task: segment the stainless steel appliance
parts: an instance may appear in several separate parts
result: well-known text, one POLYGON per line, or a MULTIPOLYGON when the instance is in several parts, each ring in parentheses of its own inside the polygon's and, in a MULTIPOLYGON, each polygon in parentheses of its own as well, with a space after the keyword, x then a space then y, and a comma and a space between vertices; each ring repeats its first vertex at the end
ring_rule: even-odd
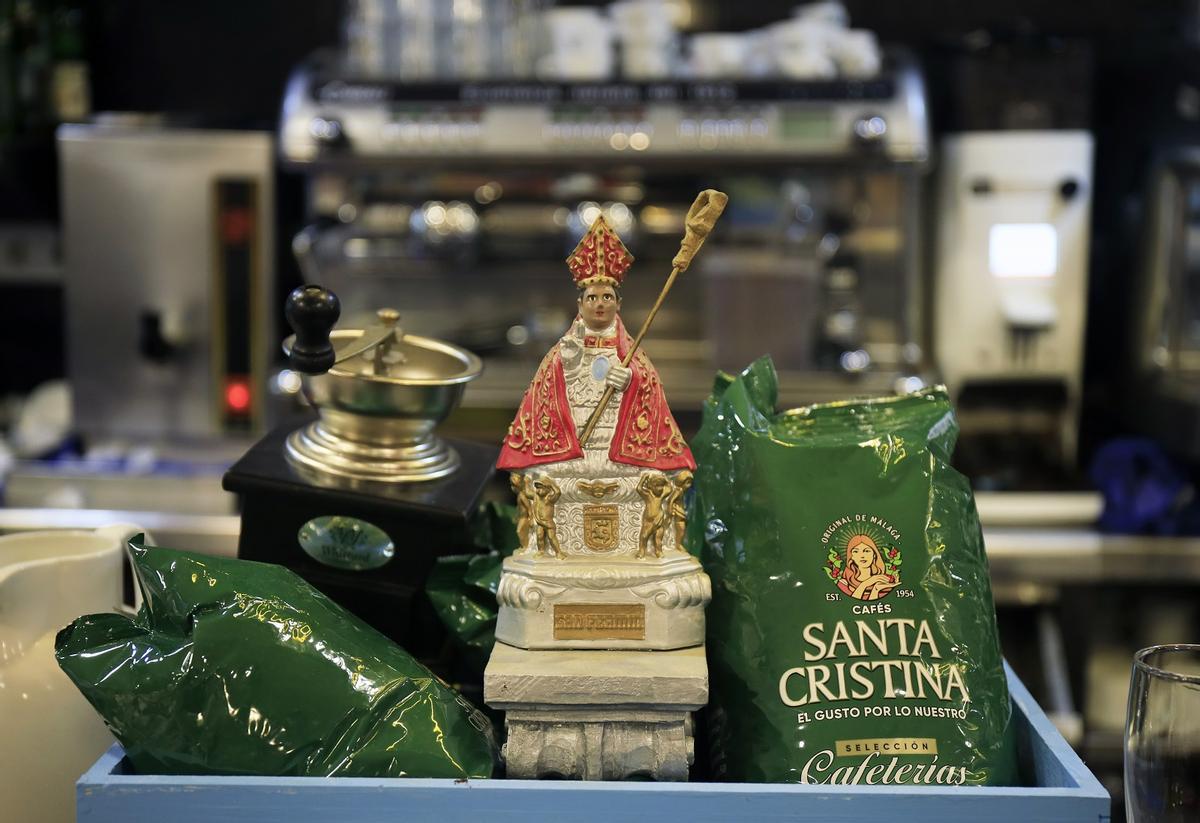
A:
POLYGON ((941 104, 943 135, 939 144, 935 197, 930 199, 936 226, 931 307, 933 358, 940 376, 953 392, 961 430, 955 454, 956 466, 970 476, 976 489, 1019 490, 1080 488, 1077 447, 1082 390, 1093 179, 1093 140, 1091 129, 1092 52, 1087 42, 1035 34, 1009 36, 994 31, 984 38, 966 37, 937 58, 949 81, 941 104))
POLYGON ((604 212, 639 260, 624 290, 630 306, 649 306, 668 271, 686 210, 696 189, 714 186, 730 193, 730 207, 706 249, 705 262, 682 278, 646 345, 678 402, 697 406, 708 393, 714 367, 737 369, 764 352, 775 356, 787 403, 890 390, 924 364, 919 204, 929 145, 925 95, 919 71, 904 55, 892 55, 879 76, 869 80, 562 83, 530 82, 407 83, 350 77, 334 59, 318 57, 292 75, 283 106, 279 139, 283 161, 307 174, 310 226, 295 239, 307 280, 329 286, 341 296, 347 322, 378 305, 397 305, 408 331, 454 341, 483 355, 486 369, 463 401, 468 407, 512 407, 537 358, 571 321, 561 263, 598 210, 604 212))
POLYGON ((935 347, 937 367, 962 408, 964 439, 982 430, 1000 437, 1048 431, 1067 464, 1074 461, 1082 383, 1092 172, 1092 135, 1083 130, 970 132, 946 136, 941 147, 938 189, 938 237, 935 276, 935 347), (981 402, 975 403, 969 395, 974 389, 981 402))
POLYGON ((124 437, 147 442, 216 437, 262 427, 267 367, 278 336, 273 327, 273 142, 271 134, 172 128, 152 119, 110 118, 96 125, 65 125, 58 132, 62 195, 68 376, 73 389, 75 425, 81 433, 95 437, 124 437))

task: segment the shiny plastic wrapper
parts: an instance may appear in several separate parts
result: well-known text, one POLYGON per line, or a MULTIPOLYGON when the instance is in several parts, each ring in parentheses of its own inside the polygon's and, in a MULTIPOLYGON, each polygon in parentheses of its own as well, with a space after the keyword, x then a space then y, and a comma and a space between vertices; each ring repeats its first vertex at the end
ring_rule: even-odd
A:
POLYGON ((61 667, 103 717, 139 773, 478 778, 491 776, 496 752, 487 718, 399 647, 283 567, 145 546, 140 536, 129 543, 144 603, 135 619, 116 614, 84 615, 56 637, 56 655, 61 667))
POLYGON ((495 628, 498 612, 497 591, 501 575, 503 558, 512 554, 518 546, 515 506, 490 502, 481 506, 473 522, 473 541, 479 548, 489 550, 482 554, 445 556, 437 559, 426 583, 426 592, 439 618, 457 645, 460 658, 467 672, 477 680, 482 680, 483 672, 495 642, 495 628))
POLYGON ((692 449, 698 462, 687 538, 712 579, 714 594, 707 615, 710 680, 710 738, 714 777, 723 780, 830 784, 1009 785, 1017 779, 1010 702, 1003 668, 982 534, 969 482, 949 465, 958 427, 945 390, 931 389, 908 395, 813 406, 776 414, 777 384, 773 365, 764 357, 736 377, 719 376, 692 449))

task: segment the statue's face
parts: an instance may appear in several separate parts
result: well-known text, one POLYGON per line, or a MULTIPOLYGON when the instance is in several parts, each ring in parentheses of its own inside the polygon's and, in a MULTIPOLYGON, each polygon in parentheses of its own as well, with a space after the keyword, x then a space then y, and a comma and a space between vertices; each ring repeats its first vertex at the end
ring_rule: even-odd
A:
POLYGON ((610 285, 602 283, 588 285, 581 293, 578 298, 580 315, 588 329, 594 331, 603 331, 610 325, 620 309, 621 303, 614 288, 610 285))

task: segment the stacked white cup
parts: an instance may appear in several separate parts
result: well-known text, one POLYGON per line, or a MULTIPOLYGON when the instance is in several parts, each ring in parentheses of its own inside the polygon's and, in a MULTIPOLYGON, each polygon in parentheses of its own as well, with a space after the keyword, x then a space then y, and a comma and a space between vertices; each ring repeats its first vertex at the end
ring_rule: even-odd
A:
POLYGON ((882 55, 875 33, 865 29, 841 29, 833 44, 833 56, 842 75, 853 78, 865 78, 877 75, 882 67, 882 55))
POLYGON ((622 51, 622 73, 625 78, 636 80, 663 79, 674 75, 678 66, 679 38, 672 4, 663 0, 622 0, 609 6, 609 11, 622 51))
POLYGON ((537 61, 537 75, 544 79, 577 80, 604 80, 611 77, 613 69, 613 29, 609 20, 598 9, 587 7, 562 7, 547 10, 541 15, 546 42, 545 52, 537 61))
POLYGON ((679 56, 680 37, 673 0, 619 0, 608 7, 608 15, 593 7, 565 7, 549 9, 541 16, 546 45, 537 63, 537 76, 547 79, 582 81, 610 79, 614 66, 614 39, 620 40, 622 76, 632 80, 656 80, 677 76, 682 68, 698 78, 759 78, 775 76, 801 80, 872 77, 879 73, 883 59, 874 32, 850 28, 847 10, 839 0, 821 0, 797 7, 791 17, 758 30, 741 33, 711 32, 691 36, 689 61, 685 66, 679 56))
POLYGON ((795 17, 768 26, 768 49, 776 74, 787 78, 810 80, 835 78, 838 68, 833 55, 833 44, 839 30, 836 26, 822 19, 809 19, 802 17, 795 17))
POLYGON ((707 32, 693 35, 690 41, 691 52, 690 63, 692 73, 695 77, 708 79, 745 77, 749 74, 747 68, 748 56, 751 51, 753 33, 707 32))
POLYGON ((882 63, 880 48, 873 32, 863 29, 849 29, 849 14, 844 5, 836 0, 822 0, 797 7, 791 19, 771 26, 771 51, 776 69, 780 75, 800 79, 818 79, 839 76, 862 78, 877 75, 882 63))

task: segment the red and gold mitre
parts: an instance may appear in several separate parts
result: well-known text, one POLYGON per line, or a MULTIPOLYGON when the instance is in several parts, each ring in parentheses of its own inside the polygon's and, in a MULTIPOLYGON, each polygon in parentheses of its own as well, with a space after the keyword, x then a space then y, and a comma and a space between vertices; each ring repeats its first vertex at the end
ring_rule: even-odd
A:
POLYGON ((601 213, 593 222, 590 228, 566 261, 577 287, 582 288, 593 283, 606 282, 619 287, 634 259, 617 234, 601 213))

